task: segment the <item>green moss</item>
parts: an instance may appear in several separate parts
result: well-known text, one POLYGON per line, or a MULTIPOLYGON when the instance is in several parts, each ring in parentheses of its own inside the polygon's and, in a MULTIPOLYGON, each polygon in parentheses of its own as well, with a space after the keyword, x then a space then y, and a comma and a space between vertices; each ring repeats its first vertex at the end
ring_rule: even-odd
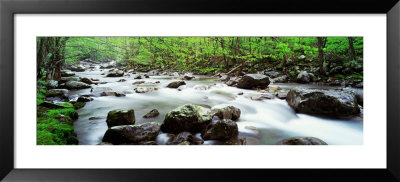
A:
POLYGON ((85 102, 77 102, 73 104, 73 106, 76 110, 84 107, 86 104, 85 102))
POLYGON ((73 108, 74 107, 73 104, 72 104, 68 102, 64 102, 56 104, 62 106, 63 106, 67 108, 73 108))
POLYGON ((37 145, 57 145, 57 144, 54 140, 54 134, 51 133, 45 130, 38 130, 37 133, 37 145))
POLYGON ((48 110, 46 114, 45 113, 45 117, 50 118, 55 118, 61 116, 59 115, 64 115, 70 117, 72 119, 78 119, 78 114, 74 108, 67 108, 63 109, 54 109, 48 110))

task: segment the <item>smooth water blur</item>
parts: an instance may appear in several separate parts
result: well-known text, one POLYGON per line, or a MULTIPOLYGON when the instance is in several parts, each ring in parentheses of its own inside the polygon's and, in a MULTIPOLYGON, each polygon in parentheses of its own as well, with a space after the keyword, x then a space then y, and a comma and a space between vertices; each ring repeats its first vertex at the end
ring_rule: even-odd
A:
MULTIPOLYGON (((285 100, 276 99, 257 101, 252 100, 248 97, 260 93, 254 90, 246 90, 227 86, 216 79, 204 76, 194 75, 197 77, 190 81, 185 81, 186 85, 180 87, 181 92, 177 89, 166 88, 167 84, 178 79, 168 76, 151 76, 150 78, 134 79, 135 76, 139 74, 144 75, 144 73, 132 74, 128 76, 112 78, 101 75, 103 72, 108 73, 108 68, 102 71, 97 67, 93 71, 77 72, 76 75, 80 77, 95 78, 101 80, 98 82, 108 82, 104 84, 92 85, 93 88, 100 87, 109 87, 114 91, 125 93, 125 97, 106 96, 100 97, 94 97, 94 100, 86 103, 86 106, 78 110, 79 118, 74 124, 75 131, 77 134, 80 145, 92 145, 97 144, 102 141, 103 136, 107 129, 106 118, 108 111, 115 109, 135 109, 136 124, 152 121, 162 123, 166 113, 179 106, 184 104, 191 103, 200 105, 211 108, 221 107, 229 105, 235 106, 241 110, 241 116, 238 121, 239 133, 240 138, 245 138, 247 144, 257 144, 272 145, 282 139, 295 136, 310 136, 319 138, 325 141, 329 144, 348 145, 358 145, 363 143, 363 125, 362 118, 357 118, 341 120, 317 117, 303 114, 296 114, 288 105, 285 100), (135 93, 134 88, 144 86, 157 87, 158 90, 147 93, 135 93), (157 109, 160 113, 159 117, 146 119, 141 117, 152 109, 157 109), (146 84, 136 85, 131 84, 137 81, 146 81, 146 84), (93 120, 89 120, 90 117, 100 117, 100 119, 93 120), (125 79, 125 82, 116 82, 121 79, 125 79), (155 85, 156 80, 161 82, 155 85), (243 95, 237 94, 243 91, 243 95)), ((315 85, 285 84, 276 84, 283 88, 291 88, 297 86, 322 88, 315 85)), ((169 138, 167 134, 163 133, 157 137, 158 144, 165 144, 169 138)), ((89 94, 91 89, 83 89, 69 92, 73 95, 89 94)), ((205 144, 213 144, 215 141, 205 141, 205 144)))

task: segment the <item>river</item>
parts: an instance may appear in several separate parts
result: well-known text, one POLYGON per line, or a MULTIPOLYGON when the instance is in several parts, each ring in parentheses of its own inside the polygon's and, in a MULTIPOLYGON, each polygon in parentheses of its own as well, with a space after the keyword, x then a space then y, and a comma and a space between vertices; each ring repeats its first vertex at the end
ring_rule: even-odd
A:
MULTIPOLYGON (((134 109, 136 118, 136 124, 153 121, 162 123, 166 113, 183 104, 191 103, 213 108, 231 105, 241 109, 241 116, 237 122, 239 129, 239 138, 245 138, 247 144, 260 145, 272 145, 282 139, 295 136, 310 136, 320 138, 330 145, 361 145, 363 142, 363 119, 360 117, 356 117, 344 119, 335 119, 318 117, 304 114, 297 114, 291 109, 285 100, 278 99, 264 100, 252 100, 248 97, 260 93, 254 90, 239 89, 239 88, 227 86, 215 78, 198 75, 193 75, 197 78, 189 81, 185 81, 186 85, 180 87, 181 92, 177 89, 167 88, 167 84, 178 79, 171 76, 151 76, 150 78, 134 79, 137 74, 145 75, 144 73, 130 74, 130 77, 105 77, 102 73, 107 73, 108 69, 101 70, 98 64, 94 69, 83 72, 75 72, 76 76, 99 79, 99 82, 108 82, 104 84, 92 85, 93 88, 100 87, 108 87, 117 92, 126 93, 125 97, 106 96, 100 97, 94 97, 94 100, 86 103, 86 106, 78 110, 79 118, 74 124, 74 128, 78 138, 80 145, 94 145, 100 143, 107 129, 106 118, 109 111, 116 109, 134 109), (158 90, 147 93, 135 93, 134 88, 140 86, 146 86, 157 87, 158 90), (159 117, 146 119, 141 117, 152 109, 157 109, 160 113, 159 117), (145 84, 137 85, 131 84, 137 81, 145 81, 145 84), (126 80, 125 82, 117 82, 122 78, 126 80), (90 117, 99 117, 94 120, 89 120, 90 117), (160 84, 151 84, 159 80, 160 84), (243 91, 243 95, 237 94, 243 91)), ((289 89, 293 87, 324 88, 320 86, 311 84, 304 84, 282 83, 280 84, 273 84, 270 86, 278 86, 284 89, 289 89)), ((70 95, 90 94, 90 87, 89 89, 75 90, 71 91, 70 95)), ((161 144, 165 144, 168 136, 162 133, 157 138, 157 143, 161 144)), ((215 144, 215 141, 205 141, 205 144, 215 144)))

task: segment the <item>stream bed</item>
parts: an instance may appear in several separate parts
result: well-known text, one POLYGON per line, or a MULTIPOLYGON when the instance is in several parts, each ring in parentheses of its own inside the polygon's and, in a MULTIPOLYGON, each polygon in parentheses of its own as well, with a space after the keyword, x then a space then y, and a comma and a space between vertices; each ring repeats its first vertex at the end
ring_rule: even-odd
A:
MULTIPOLYGON (((93 101, 87 102, 85 107, 78 110, 79 118, 73 125, 80 145, 95 145, 101 142, 107 129, 106 118, 109 111, 116 109, 134 109, 137 124, 154 121, 160 123, 164 120, 166 113, 179 106, 190 103, 212 108, 221 107, 231 105, 241 109, 241 115, 237 122, 239 129, 239 138, 245 139, 247 145, 273 145, 285 138, 297 136, 309 136, 321 139, 330 145, 361 145, 363 141, 363 117, 355 117, 343 119, 334 119, 295 113, 285 100, 276 98, 268 100, 251 100, 250 96, 261 93, 254 90, 241 89, 225 85, 216 78, 198 75, 192 80, 185 80, 186 84, 176 89, 166 87, 170 82, 180 80, 171 76, 150 76, 150 78, 134 79, 138 74, 142 75, 146 73, 129 74, 131 76, 115 77, 107 77, 101 74, 109 71, 107 69, 101 69, 97 65, 94 69, 81 72, 75 72, 76 76, 97 79, 104 84, 92 85, 92 88, 101 87, 108 87, 117 92, 123 93, 127 96, 121 97, 110 96, 94 97, 93 101), (158 87, 156 91, 145 93, 136 93, 133 88, 140 87, 158 87), (153 109, 157 109, 160 113, 159 117, 145 119, 141 117, 153 109), (135 81, 145 81, 145 84, 133 85, 135 81), (89 120, 90 117, 98 117, 93 120, 89 120), (121 78, 127 81, 118 82, 121 78)), ((281 83, 270 85, 274 87, 278 86, 283 89, 289 89, 295 87, 317 88, 324 89, 328 88, 333 89, 335 88, 310 84, 281 83)), ((91 88, 79 90, 72 90, 69 94, 77 96, 91 93, 91 88)), ((166 144, 167 134, 161 132, 157 138, 157 144, 166 144)), ((204 144, 216 144, 216 141, 205 141, 204 144)))

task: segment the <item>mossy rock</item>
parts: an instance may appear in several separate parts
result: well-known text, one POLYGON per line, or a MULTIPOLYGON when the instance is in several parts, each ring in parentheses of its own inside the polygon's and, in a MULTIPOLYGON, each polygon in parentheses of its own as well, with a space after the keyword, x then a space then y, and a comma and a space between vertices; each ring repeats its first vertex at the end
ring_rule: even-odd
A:
POLYGON ((176 134, 184 131, 188 131, 193 133, 202 131, 211 121, 212 118, 210 109, 200 106, 192 104, 186 104, 179 107, 167 113, 163 124, 161 128, 163 132, 175 133, 176 134))
POLYGON ((119 110, 113 110, 108 113, 106 122, 107 122, 108 127, 116 126, 121 125, 131 125, 135 124, 135 116, 134 111, 133 109, 127 110, 121 110, 117 109, 119 110))
POLYGON ((75 109, 77 110, 82 108, 87 104, 85 102, 77 102, 73 103, 74 110, 75 109))

